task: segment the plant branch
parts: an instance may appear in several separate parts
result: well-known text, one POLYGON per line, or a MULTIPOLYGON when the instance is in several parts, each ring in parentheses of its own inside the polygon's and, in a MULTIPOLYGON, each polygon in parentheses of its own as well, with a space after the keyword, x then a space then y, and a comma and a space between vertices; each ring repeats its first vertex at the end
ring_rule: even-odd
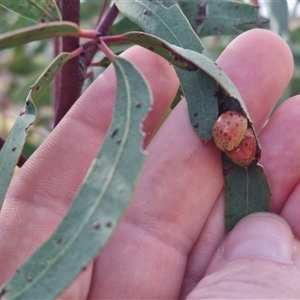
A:
MULTIPOLYGON (((106 14, 102 20, 101 19, 96 29, 97 33, 98 31, 98 36, 102 36, 106 35, 108 31, 113 24, 119 13, 119 12, 115 4, 113 3, 108 10, 106 14)), ((98 43, 95 41, 89 41, 83 45, 84 49, 84 53, 81 56, 81 61, 84 67, 87 68, 90 64, 94 56, 98 49, 98 43)))
MULTIPOLYGON (((84 81, 84 73, 80 65, 79 57, 75 57, 66 63, 62 69, 60 73, 59 80, 59 87, 58 98, 55 99, 55 118, 54 125, 56 126, 72 106, 79 97, 81 93, 81 88, 84 81)), ((65 21, 70 21, 75 23, 79 25, 80 15, 80 0, 69 0, 67 1, 61 0, 60 3, 62 18, 65 21)), ((79 37, 62 37, 62 52, 71 52, 79 48, 79 37)))

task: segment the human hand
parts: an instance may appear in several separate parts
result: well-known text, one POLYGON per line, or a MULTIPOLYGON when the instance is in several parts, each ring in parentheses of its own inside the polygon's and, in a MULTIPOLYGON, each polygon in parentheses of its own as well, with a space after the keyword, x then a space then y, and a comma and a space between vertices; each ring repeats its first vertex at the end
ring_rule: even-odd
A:
MULTIPOLYGON (((178 80, 172 67, 165 61, 154 54, 136 46, 123 54, 138 66, 147 78, 154 94, 155 104, 143 127, 148 135, 146 139, 148 157, 130 206, 115 234, 99 257, 84 271, 60 297, 64 299, 99 299, 106 298, 143 299, 168 299, 188 296, 188 298, 300 298, 300 249, 299 245, 300 229, 299 221, 300 162, 297 158, 300 147, 298 122, 300 111, 300 97, 294 97, 285 102, 261 131, 259 138, 262 148, 262 163, 266 170, 273 190, 273 212, 281 215, 290 225, 296 238, 283 220, 272 214, 258 214, 249 216, 240 222, 227 237, 224 232, 224 199, 222 191, 223 183, 220 155, 213 142, 206 144, 200 141, 190 124, 185 100, 179 104, 155 134, 168 109, 178 87, 178 80)), ((10 187, 0 215, 0 283, 7 281, 18 267, 54 230, 63 217, 104 137, 110 121, 115 93, 115 81, 112 67, 97 79, 45 142, 28 161, 15 177, 10 187)), ((290 79, 293 69, 292 56, 286 44, 275 34, 262 30, 252 30, 239 36, 224 51, 217 62, 238 87, 245 101, 257 131, 263 127, 276 102, 290 79)))

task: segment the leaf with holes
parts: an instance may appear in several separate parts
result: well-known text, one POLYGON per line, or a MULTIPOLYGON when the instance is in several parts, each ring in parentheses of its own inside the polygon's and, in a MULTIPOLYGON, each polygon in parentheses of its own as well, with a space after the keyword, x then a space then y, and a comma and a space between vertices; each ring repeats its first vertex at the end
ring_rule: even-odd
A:
POLYGON ((3 299, 37 299, 41 297, 48 299, 53 299, 65 289, 85 266, 99 253, 115 230, 130 200, 140 172, 146 156, 141 152, 142 135, 140 131, 141 123, 149 110, 152 100, 151 92, 145 80, 138 70, 127 60, 116 57, 113 62, 116 71, 118 86, 113 119, 101 149, 97 155, 81 187, 65 217, 53 235, 20 267, 15 275, 0 291, 3 299))
MULTIPOLYGON (((176 1, 172 0, 156 1, 151 1, 135 0, 130 2, 123 0, 117 0, 115 3, 119 10, 128 18, 139 26, 146 32, 156 36, 173 45, 193 50, 198 53, 202 52, 203 48, 201 42, 191 27, 189 22, 184 15, 176 1)), ((203 141, 207 141, 211 139, 212 135, 212 127, 218 116, 218 105, 216 97, 217 85, 215 80, 205 72, 199 70, 196 72, 185 72, 180 69, 176 68, 177 73, 185 96, 188 100, 188 106, 191 123, 195 131, 203 141)), ((147 47, 152 50, 151 46, 147 47)))
POLYGON ((55 21, 61 21, 61 16, 56 4, 55 0, 48 0, 44 1, 36 0, 20 0, 16 1, 8 0, 0 0, 0 5, 28 19, 32 20, 37 23, 41 23, 55 21))

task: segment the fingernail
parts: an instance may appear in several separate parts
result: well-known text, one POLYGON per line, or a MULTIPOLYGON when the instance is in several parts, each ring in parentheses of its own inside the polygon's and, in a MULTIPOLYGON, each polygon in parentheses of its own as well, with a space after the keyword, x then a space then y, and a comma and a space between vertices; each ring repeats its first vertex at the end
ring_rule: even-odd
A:
POLYGON ((282 263, 291 263, 292 261, 294 236, 288 224, 280 217, 274 214, 268 213, 257 213, 248 216, 239 222, 231 232, 230 232, 226 242, 223 257, 228 261, 240 258, 257 258, 282 263))

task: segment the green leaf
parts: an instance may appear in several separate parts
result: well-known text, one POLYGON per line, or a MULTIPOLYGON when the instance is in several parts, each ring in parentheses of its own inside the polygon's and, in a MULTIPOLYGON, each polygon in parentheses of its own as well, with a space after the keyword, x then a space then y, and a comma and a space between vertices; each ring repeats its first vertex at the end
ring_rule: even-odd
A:
POLYGON ((16 121, 9 134, 0 152, 0 183, 1 181, 0 190, 0 209, 1 207, 7 190, 15 169, 23 148, 27 134, 26 135, 26 131, 34 121, 36 116, 36 108, 33 102, 28 98, 25 105, 16 121))
POLYGON ((239 3, 235 1, 216 1, 204 0, 196 1, 180 0, 179 2, 180 6, 194 29, 200 37, 216 35, 236 35, 246 30, 255 28, 268 21, 259 16, 257 12, 257 7, 244 3, 239 3))
POLYGON ((236 224, 241 219, 249 214, 256 212, 268 212, 270 209, 271 189, 264 170, 260 164, 253 163, 246 167, 242 167, 235 165, 224 153, 222 159, 223 167, 223 171, 225 183, 225 193, 226 203, 225 201, 226 232, 230 231, 236 224))
MULTIPOLYGON (((195 81, 185 83, 181 77, 182 86, 188 90, 199 94, 198 102, 194 102, 196 95, 190 98, 188 93, 184 92, 189 106, 191 123, 197 128, 203 126, 206 130, 199 133, 200 137, 202 137, 203 132, 207 134, 206 139, 212 132, 212 128, 214 121, 210 114, 214 108, 210 108, 211 98, 205 96, 213 95, 215 97, 216 88, 213 82, 217 82, 222 91, 226 96, 222 105, 227 110, 233 108, 240 111, 248 118, 248 125, 255 132, 246 107, 238 90, 233 83, 223 71, 212 61, 203 55, 194 51, 188 49, 184 49, 170 44, 156 37, 143 33, 137 33, 133 32, 122 35, 122 39, 127 42, 131 41, 144 47, 150 49, 165 58, 176 66, 192 73, 197 73, 200 79, 203 73, 207 74, 206 80, 199 80, 199 84, 194 87, 195 81), (210 86, 207 78, 211 78, 210 86), (199 96, 204 95, 202 98, 199 96)), ((270 202, 271 192, 266 175, 260 165, 255 162, 247 167, 239 167, 227 158, 225 162, 223 161, 225 183, 226 205, 226 226, 229 231, 235 223, 247 214, 257 211, 268 211, 270 207, 270 202), (235 210, 235 205, 240 206, 242 207, 235 210), (256 190, 261 194, 256 194, 256 190)), ((256 155, 258 161, 260 156, 260 147, 257 139, 257 151, 256 155)), ((217 102, 215 98, 213 102, 217 102)))
POLYGON ((0 152, 0 207, 1 207, 15 168, 23 149, 26 137, 26 131, 34 121, 36 117, 36 109, 34 102, 38 101, 49 86, 56 74, 61 68, 72 56, 68 53, 61 53, 47 68, 31 88, 26 100, 25 105, 9 134, 0 152))
POLYGON ((116 0, 115 3, 120 12, 126 16, 130 20, 136 24, 146 32, 157 36, 165 40, 171 44, 191 49, 200 53, 203 49, 203 46, 195 33, 192 29, 188 21, 182 12, 176 1, 172 0, 164 1, 156 1, 134 0, 129 2, 126 0, 116 0))
MULTIPOLYGON (((200 53, 203 49, 201 42, 192 29, 188 21, 180 9, 176 1, 132 1, 129 5, 127 1, 116 0, 116 4, 119 10, 129 19, 140 26, 144 31, 157 36, 171 44, 190 49, 200 53)), ((216 95, 217 84, 213 79, 204 72, 200 71, 192 73, 176 69, 185 97, 188 99, 188 107, 190 116, 190 120, 195 132, 199 135, 202 140, 207 141, 212 138, 212 126, 217 118, 218 114, 218 105, 216 95), (201 121, 201 125, 199 121, 201 116, 206 116, 201 121)), ((160 49, 156 48, 155 52, 160 49)), ((150 45, 149 49, 152 50, 150 45)))
POLYGON ((53 299, 67 287, 81 270, 95 257, 104 246, 114 231, 130 200, 140 171, 145 159, 141 149, 142 137, 140 131, 141 122, 148 111, 152 100, 150 90, 145 80, 138 70, 129 62, 122 58, 117 57, 114 61, 118 83, 116 100, 113 119, 104 142, 67 214, 51 238, 38 249, 18 271, 8 284, 2 287, 1 295, 3 299, 53 299))
POLYGON ((212 127, 218 115, 217 86, 216 81, 225 94, 237 100, 241 111, 248 119, 251 126, 252 122, 250 119, 246 106, 237 88, 225 73, 211 60, 205 56, 197 52, 172 45, 163 40, 149 34, 136 32, 133 32, 122 35, 123 41, 129 42, 133 42, 153 51, 166 59, 176 66, 187 71, 198 71, 196 72, 189 72, 190 76, 186 77, 184 73, 180 78, 184 94, 188 103, 191 122, 196 132, 204 141, 208 141, 212 135, 212 127), (205 116, 204 120, 199 119, 205 116))
POLYGON ((31 89, 31 96, 33 100, 33 101, 37 102, 45 92, 58 72, 59 72, 66 62, 72 58, 71 54, 66 52, 63 52, 56 57, 41 75, 31 89))
POLYGON ((270 29, 278 34, 287 40, 289 35, 289 30, 288 26, 289 18, 288 5, 286 0, 280 0, 278 1, 272 1, 268 4, 270 7, 270 29))
POLYGON ((61 16, 56 4, 55 0, 39 1, 41 0, 17 0, 19 1, 11 0, 0 0, 0 5, 28 19, 32 20, 37 23, 41 23, 55 21, 62 21, 61 16))
POLYGON ((40 24, 13 31, 0 35, 0 50, 8 48, 38 40, 60 36, 75 36, 79 34, 80 30, 76 23, 69 22, 66 21, 62 22, 52 22, 40 24))

